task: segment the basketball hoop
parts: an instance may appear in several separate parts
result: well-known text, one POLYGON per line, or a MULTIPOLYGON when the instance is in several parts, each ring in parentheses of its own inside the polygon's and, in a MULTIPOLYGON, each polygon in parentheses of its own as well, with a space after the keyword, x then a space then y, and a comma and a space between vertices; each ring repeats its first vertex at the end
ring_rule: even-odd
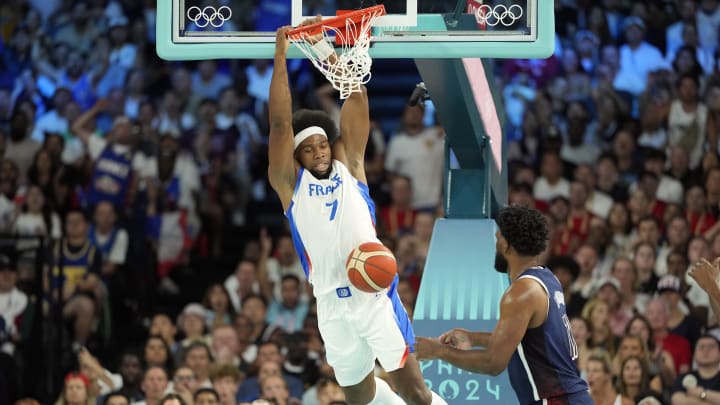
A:
POLYGON ((334 88, 340 92, 340 98, 345 99, 355 92, 359 92, 362 85, 368 82, 371 76, 370 69, 373 61, 369 55, 370 37, 370 31, 376 18, 386 14, 383 4, 367 8, 348 12, 338 12, 339 15, 314 24, 298 27, 287 32, 287 38, 302 51, 319 71, 323 73, 334 88), (336 53, 332 42, 334 38, 341 51, 336 53))

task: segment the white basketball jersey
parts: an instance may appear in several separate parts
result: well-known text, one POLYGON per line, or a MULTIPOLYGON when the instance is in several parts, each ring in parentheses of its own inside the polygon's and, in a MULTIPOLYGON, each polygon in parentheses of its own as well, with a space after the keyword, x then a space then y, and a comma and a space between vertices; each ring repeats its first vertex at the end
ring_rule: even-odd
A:
POLYGON ((309 170, 300 169, 291 203, 286 213, 290 226, 295 247, 308 279, 312 283, 315 295, 320 296, 350 284, 345 267, 348 256, 355 247, 365 242, 379 242, 374 225, 375 207, 369 195, 368 187, 355 179, 341 162, 333 160, 331 173, 328 179, 316 179, 309 170))

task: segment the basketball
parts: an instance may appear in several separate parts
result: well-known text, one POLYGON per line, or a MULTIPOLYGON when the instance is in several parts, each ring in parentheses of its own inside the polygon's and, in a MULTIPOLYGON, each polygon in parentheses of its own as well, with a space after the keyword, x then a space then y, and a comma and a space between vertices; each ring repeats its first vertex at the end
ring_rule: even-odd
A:
POLYGON ((350 281, 357 288, 363 291, 373 293, 380 291, 390 286, 394 279, 397 273, 397 266, 395 258, 390 250, 380 243, 372 242, 368 242, 360 245, 351 252, 346 263, 346 267, 350 281))

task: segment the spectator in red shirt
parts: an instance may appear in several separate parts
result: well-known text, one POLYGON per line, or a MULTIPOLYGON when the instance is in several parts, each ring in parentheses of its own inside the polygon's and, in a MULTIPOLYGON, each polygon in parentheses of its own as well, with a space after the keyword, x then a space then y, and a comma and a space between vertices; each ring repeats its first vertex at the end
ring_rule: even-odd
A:
POLYGON ((380 219, 382 228, 387 235, 396 238, 408 232, 412 231, 414 225, 417 211, 411 207, 412 187, 412 183, 410 177, 399 175, 395 175, 391 181, 391 185, 390 196, 391 200, 389 205, 385 206, 380 209, 380 219))
POLYGON ((691 360, 691 350, 689 342, 684 338, 670 332, 667 325, 670 312, 668 303, 661 298, 653 298, 648 304, 645 311, 645 315, 649 322, 652 330, 655 341, 656 348, 667 351, 671 356, 675 364, 675 374, 681 374, 690 370, 691 360))

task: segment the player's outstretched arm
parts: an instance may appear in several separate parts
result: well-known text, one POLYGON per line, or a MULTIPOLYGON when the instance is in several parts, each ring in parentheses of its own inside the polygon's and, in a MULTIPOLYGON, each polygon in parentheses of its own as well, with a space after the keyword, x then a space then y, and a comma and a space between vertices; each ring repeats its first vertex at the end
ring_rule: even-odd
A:
POLYGON ((350 172, 355 178, 364 183, 367 183, 364 167, 364 156, 370 130, 369 110, 367 92, 365 86, 361 86, 361 91, 353 93, 345 100, 341 109, 340 120, 340 138, 333 147, 333 155, 347 166, 350 172))
POLYGON ((292 124, 292 100, 289 86, 286 62, 286 55, 289 45, 286 33, 291 27, 286 26, 278 29, 276 36, 275 62, 271 81, 268 107, 270 128, 269 143, 269 161, 268 178, 271 185, 278 194, 282 203, 284 211, 288 209, 292 196, 296 174, 295 161, 293 157, 294 147, 292 124))
MULTIPOLYGON (((458 367, 472 372, 493 375, 498 375, 506 368, 513 353, 521 341, 530 323, 536 308, 542 308, 548 297, 542 291, 537 291, 540 287, 524 280, 520 280, 512 285, 502 299, 500 318, 494 330, 487 339, 486 349, 465 350, 442 342, 438 339, 432 339, 417 337, 415 348, 419 360, 441 359, 458 367)), ((473 336, 473 343, 486 339, 485 335, 473 336)))

